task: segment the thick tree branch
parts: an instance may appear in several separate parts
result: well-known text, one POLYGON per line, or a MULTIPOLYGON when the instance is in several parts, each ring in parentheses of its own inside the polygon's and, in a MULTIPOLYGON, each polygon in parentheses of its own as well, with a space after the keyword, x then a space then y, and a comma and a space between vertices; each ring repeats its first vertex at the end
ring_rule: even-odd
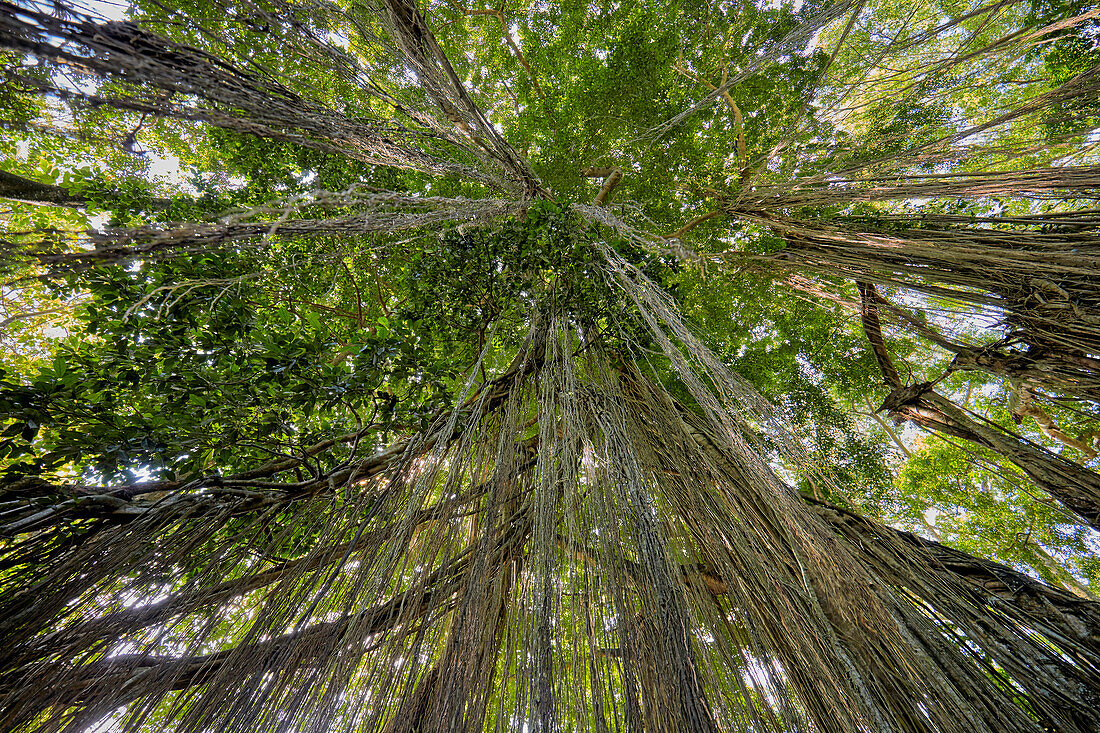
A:
POLYGON ((88 201, 85 196, 72 193, 69 189, 64 187, 40 183, 5 171, 0 170, 0 198, 36 205, 56 205, 76 208, 84 206, 88 201))
POLYGON ((861 296, 861 310, 863 327, 884 378, 888 386, 895 390, 903 387, 903 382, 895 368, 883 337, 877 309, 877 292, 874 285, 858 281, 857 286, 861 296))
POLYGON ((592 205, 604 205, 617 185, 621 182, 623 175, 621 169, 614 167, 584 167, 580 169, 580 174, 587 178, 603 178, 604 182, 598 194, 594 200, 592 205))
MULTIPOLYGON (((396 525, 389 524, 364 533, 355 540, 327 547, 317 548, 298 559, 280 562, 267 570, 209 586, 180 591, 170 597, 152 604, 125 609, 72 625, 34 641, 24 648, 15 647, 0 654, 0 669, 26 664, 76 640, 82 648, 95 641, 136 632, 144 628, 210 608, 292 577, 328 567, 338 562, 350 559, 352 554, 381 544, 392 537, 396 525)), ((405 522, 414 527, 438 520, 452 518, 464 507, 486 495, 492 484, 486 481, 453 498, 441 499, 432 505, 419 510, 405 522)), ((529 472, 536 465, 533 458, 515 469, 510 478, 514 480, 529 472)), ((371 502, 379 506, 384 498, 384 492, 371 502)), ((519 448, 526 453, 533 451, 531 446, 525 444, 519 448)))
POLYGON ((616 187, 621 181, 623 177, 622 171, 616 168, 608 175, 593 202, 593 205, 600 206, 605 205, 616 187))
POLYGON ((880 305, 908 326, 914 333, 951 352, 956 354, 966 351, 968 347, 951 341, 921 319, 896 305, 886 298, 872 285, 868 285, 868 294, 875 304, 880 305))
POLYGON ((438 83, 450 88, 433 91, 433 85, 426 87, 436 104, 459 130, 488 154, 502 164, 509 175, 522 186, 524 193, 529 196, 540 196, 547 193, 524 157, 510 145, 473 100, 428 25, 417 4, 409 0, 386 0, 383 4, 387 12, 387 19, 407 58, 427 78, 436 77, 438 83))
MULTIPOLYGON (((85 195, 75 193, 67 187, 41 183, 0 169, 0 198, 35 205, 50 205, 74 208, 82 208, 91 201, 85 195)), ((153 210, 163 210, 172 204, 172 200, 165 198, 150 198, 144 202, 153 210)), ((116 199, 121 196, 117 192, 107 191, 101 195, 106 199, 116 199)))
MULTIPOLYGON (((1100 668, 1100 602, 1083 599, 1071 593, 1051 587, 999 563, 971 556, 942 544, 894 529, 857 514, 803 495, 802 499, 835 531, 848 540, 856 554, 867 557, 868 550, 873 550, 872 558, 893 556, 892 543, 914 548, 915 556, 905 560, 943 575, 943 581, 951 585, 963 584, 982 595, 983 605, 993 598, 1021 620, 1041 621, 1058 636, 1084 646, 1093 660, 1089 663, 1100 668)), ((678 402, 677 407, 697 445, 719 465, 725 464, 718 442, 704 422, 678 402)), ((900 585, 905 586, 908 570, 892 561, 887 567, 897 574, 900 585)))

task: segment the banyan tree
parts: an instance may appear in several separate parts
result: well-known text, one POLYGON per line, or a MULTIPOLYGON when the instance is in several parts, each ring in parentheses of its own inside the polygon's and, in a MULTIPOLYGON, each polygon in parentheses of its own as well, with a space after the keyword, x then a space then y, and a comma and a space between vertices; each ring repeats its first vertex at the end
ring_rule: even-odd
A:
POLYGON ((1050 528, 1093 544, 1100 525, 1099 447, 1086 433, 1100 412, 1100 292, 1097 10, 1070 4, 864 0, 782 3, 618 2, 469 5, 453 0, 269 0, 66 4, 0 2, 3 116, 3 327, 10 327, 0 380, 0 730, 7 731, 966 731, 1100 731, 1100 606, 1086 577, 1027 535, 1015 543, 1043 551, 1040 570, 968 554, 935 532, 900 529, 876 491, 904 469, 868 431, 905 453, 940 444, 983 475, 964 490, 993 504, 1014 490, 1032 498, 1050 528), (866 412, 839 409, 840 389, 865 396, 866 412), (959 390, 977 378, 985 409, 959 390))

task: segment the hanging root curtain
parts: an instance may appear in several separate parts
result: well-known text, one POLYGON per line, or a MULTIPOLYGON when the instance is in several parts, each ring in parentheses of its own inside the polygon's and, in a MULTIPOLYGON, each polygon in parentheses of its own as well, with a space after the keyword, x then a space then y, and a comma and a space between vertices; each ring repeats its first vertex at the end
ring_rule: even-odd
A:
MULTIPOLYGON (((71 501, 5 516, 0 631, 5 641, 0 669, 0 724, 5 730, 76 731, 102 720, 180 730, 520 730, 1091 731, 1100 725, 1100 615, 1091 604, 1034 584, 1001 590, 1014 574, 837 510, 806 503, 776 472, 815 472, 794 436, 750 387, 725 369, 684 326, 669 297, 610 248, 597 242, 599 275, 622 308, 625 337, 600 332, 573 309, 570 293, 554 285, 531 310, 529 335, 506 363, 486 345, 481 363, 508 364, 477 387, 472 377, 454 407, 437 415, 428 429, 383 449, 326 465, 326 446, 240 474, 125 488, 67 487, 71 501), (780 448, 765 458, 764 437, 780 448)), ((60 489, 29 481, 16 489, 31 497, 60 489)))
POLYGON ((1003 311, 1009 336, 1029 346, 1033 352, 1061 359, 1068 367, 1093 371, 1100 363, 1088 356, 1100 350, 1100 307, 1096 285, 1100 280, 1100 250, 1093 211, 1058 213, 1051 222, 1045 217, 1001 222, 999 227, 968 226, 925 219, 909 221, 810 223, 764 214, 739 213, 735 216, 770 226, 783 237, 786 246, 776 258, 800 268, 869 282, 899 285, 924 293, 1003 311))

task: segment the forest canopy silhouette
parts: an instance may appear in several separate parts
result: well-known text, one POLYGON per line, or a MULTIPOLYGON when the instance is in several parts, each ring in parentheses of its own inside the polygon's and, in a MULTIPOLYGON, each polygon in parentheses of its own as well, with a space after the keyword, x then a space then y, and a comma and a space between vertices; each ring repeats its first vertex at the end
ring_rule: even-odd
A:
POLYGON ((1100 726, 1100 85, 1100 11, 1079 0, 594 1, 330 0, 0 1, 0 648, 0 731, 454 731, 1095 732, 1100 726))

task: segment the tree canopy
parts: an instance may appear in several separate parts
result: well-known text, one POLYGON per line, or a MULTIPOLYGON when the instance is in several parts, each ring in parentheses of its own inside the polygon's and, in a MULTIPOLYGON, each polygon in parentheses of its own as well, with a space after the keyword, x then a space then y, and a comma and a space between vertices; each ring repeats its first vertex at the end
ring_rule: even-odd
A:
POLYGON ((0 731, 836 731, 1095 731, 1100 729, 1100 111, 1100 11, 1081 1, 664 0, 472 4, 471 0, 0 0, 0 609, 0 731))

